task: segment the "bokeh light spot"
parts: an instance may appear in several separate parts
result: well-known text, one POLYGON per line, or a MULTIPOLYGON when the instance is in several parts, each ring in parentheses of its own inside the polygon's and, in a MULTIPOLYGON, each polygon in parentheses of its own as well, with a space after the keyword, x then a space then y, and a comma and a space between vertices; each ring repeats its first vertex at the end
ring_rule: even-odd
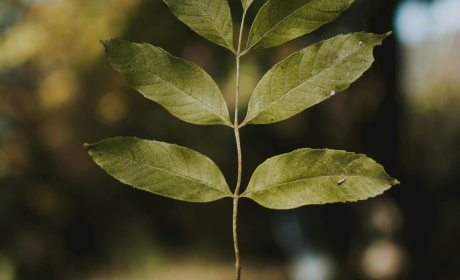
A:
POLYGON ((121 94, 116 92, 109 92, 105 94, 98 100, 96 108, 96 113, 99 121, 104 124, 108 125, 112 125, 117 123, 125 117, 127 113, 127 109, 126 102, 123 98, 121 94))
POLYGON ((392 243, 388 241, 377 241, 370 245, 366 250, 363 257, 362 262, 362 267, 363 271, 366 275, 372 279, 385 279, 392 278, 398 275, 401 271, 403 263, 403 255, 402 251, 399 247, 392 243))
POLYGON ((75 77, 73 73, 69 71, 59 71, 54 72, 46 78, 40 87, 39 94, 41 107, 46 110, 50 110, 62 107, 63 105, 68 104, 71 99, 74 95, 77 90, 77 82, 75 77))

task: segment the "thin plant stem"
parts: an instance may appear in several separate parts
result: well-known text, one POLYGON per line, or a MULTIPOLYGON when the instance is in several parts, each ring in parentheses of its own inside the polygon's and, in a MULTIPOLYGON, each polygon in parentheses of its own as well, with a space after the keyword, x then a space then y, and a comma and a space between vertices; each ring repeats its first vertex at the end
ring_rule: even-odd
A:
POLYGON ((237 223, 238 203, 238 199, 236 196, 234 199, 234 203, 233 222, 233 229, 234 243, 235 249, 236 263, 235 268, 236 266, 236 279, 239 280, 241 279, 241 270, 242 268, 240 256, 238 245, 237 227, 237 223))
POLYGON ((241 268, 242 268, 239 250, 238 244, 237 225, 238 206, 239 198, 239 194, 241 185, 242 169, 242 156, 240 136, 239 130, 238 115, 239 89, 240 62, 240 56, 242 37, 246 12, 244 12, 242 19, 238 43, 238 48, 236 56, 236 92, 235 111, 234 128, 237 146, 238 158, 238 175, 237 184, 234 195, 233 222, 233 231, 235 252, 236 262, 236 279, 239 280, 241 279, 241 268))

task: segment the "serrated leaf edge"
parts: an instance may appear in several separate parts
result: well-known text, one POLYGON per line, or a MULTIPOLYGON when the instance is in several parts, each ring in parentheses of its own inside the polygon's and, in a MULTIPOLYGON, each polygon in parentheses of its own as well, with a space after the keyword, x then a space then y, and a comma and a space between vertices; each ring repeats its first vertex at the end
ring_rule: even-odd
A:
MULTIPOLYGON (((234 47, 233 42, 229 42, 222 32, 218 27, 215 22, 212 18, 207 12, 208 11, 204 9, 197 0, 195 0, 196 4, 200 7, 216 28, 217 31, 219 32, 223 39, 227 44, 226 46, 223 46, 212 41, 195 31, 194 32, 196 33, 207 40, 211 42, 226 48, 230 50, 232 53, 236 54, 235 48, 234 47)), ((179 21, 183 22, 184 24, 188 26, 189 25, 185 22, 176 17, 179 21)), ((168 3, 164 1, 163 1, 168 7, 171 11, 171 9, 168 3)), ((228 6, 228 1, 226 0, 225 0, 227 3, 228 6)), ((233 22, 232 24, 232 30, 233 28, 233 22)), ((232 36, 231 38, 233 38, 233 33, 232 36)))
MULTIPOLYGON (((241 54, 243 55, 252 50, 255 45, 259 42, 270 32, 282 22, 286 19, 288 18, 298 11, 312 4, 322 0, 315 0, 311 2, 310 2, 296 10, 287 16, 282 19, 267 31, 255 42, 251 46, 247 46, 243 53, 241 54)), ((269 4, 271 0, 269 0, 262 6, 260 10, 264 9, 265 6, 269 4)), ((254 18, 254 24, 259 16, 259 12, 256 16, 255 20, 254 18)), ((351 0, 349 1, 350 5, 356 0, 351 0)), ((251 33, 250 31, 249 38, 251 37, 251 33)), ((254 26, 254 25, 255 24, 251 25, 254 26)), ((252 31, 252 26, 251 29, 252 31)))
MULTIPOLYGON (((338 61, 322 71, 309 78, 309 80, 314 78, 340 63, 343 60, 369 47, 374 48, 377 46, 382 45, 383 40, 387 37, 392 34, 392 31, 382 34, 376 34, 364 32, 355 32, 346 35, 350 35, 363 33, 384 36, 383 38, 381 37, 364 46, 356 51, 338 61), (380 43, 374 44, 376 42, 380 40, 381 39, 380 43)), ((269 104, 257 111, 257 113, 253 115, 250 119, 246 119, 248 117, 247 115, 245 119, 240 125, 240 128, 248 124, 251 124, 251 121, 259 115, 263 111, 269 107, 274 103, 306 83, 306 81, 293 88, 279 97, 274 100, 269 104)), ((286 60, 304 50, 308 48, 313 47, 319 44, 321 44, 327 40, 322 41, 311 45, 299 51, 292 54, 278 63, 273 66, 263 77, 259 83, 263 81, 264 79, 271 71, 273 69, 286 60)), ((347 88, 354 82, 360 78, 364 73, 362 75, 358 76, 355 80, 350 83, 347 88)), ((339 36, 347 36, 343 34, 341 34, 329 39, 329 40, 339 36)), ((258 85, 256 88, 257 89, 258 85)))
MULTIPOLYGON (((279 210, 289 210, 299 208, 307 205, 300 205, 295 207, 289 208, 280 208, 268 207, 252 199, 250 196, 253 193, 264 191, 273 187, 277 187, 283 185, 295 182, 324 177, 341 177, 339 176, 317 176, 317 177, 298 180, 293 181, 285 183, 254 191, 246 191, 239 196, 242 198, 247 198, 252 200, 263 207, 268 209, 279 210)), ((255 174, 262 165, 271 160, 294 153, 301 151, 310 150, 331 151, 342 152, 368 158, 370 159, 384 170, 386 169, 382 165, 378 163, 373 159, 364 154, 360 154, 346 151, 342 150, 326 149, 320 149, 304 148, 302 149, 298 149, 291 152, 275 156, 268 159, 259 165, 256 169, 253 174, 255 174)), ((310 205, 320 205, 342 203, 351 203, 360 201, 364 201, 378 196, 389 190, 393 186, 400 184, 398 180, 390 177, 385 171, 386 175, 387 174, 389 183, 388 188, 372 196, 370 196, 364 199, 360 199, 345 201, 337 202, 315 203, 307 204, 310 205)), ((365 178, 369 178, 373 180, 386 181, 382 179, 376 179, 368 177, 362 176, 346 176, 347 178, 356 177, 365 178)))
MULTIPOLYGON (((182 90, 172 83, 159 76, 147 69, 134 62, 135 59, 130 62, 150 73, 180 91, 189 96, 205 107, 209 109, 213 114, 217 116, 225 122, 223 125, 227 125, 228 126, 233 127, 229 117, 228 106, 226 103, 225 99, 223 99, 225 106, 228 119, 227 119, 216 112, 211 108, 193 96, 182 90)), ((151 45, 147 43, 137 43, 116 38, 117 39, 105 40, 100 41, 103 46, 106 47, 105 43, 110 42, 124 41, 135 44, 150 46, 154 47, 159 49, 168 55, 176 59, 184 61, 193 65, 197 67, 206 73, 206 75, 210 75, 206 71, 196 64, 192 62, 173 55, 168 52, 162 48, 151 45)), ((175 115, 161 104, 156 102, 164 108, 173 115, 175 115)), ((117 50, 118 53, 123 56, 129 58, 122 53, 117 50)), ((219 87, 220 94, 222 94, 222 92, 219 87)), ((137 90, 130 85, 133 89, 137 91, 137 90)), ((215 83, 214 79, 211 78, 213 81, 215 83)), ((185 121, 189 123, 191 122, 185 121)))

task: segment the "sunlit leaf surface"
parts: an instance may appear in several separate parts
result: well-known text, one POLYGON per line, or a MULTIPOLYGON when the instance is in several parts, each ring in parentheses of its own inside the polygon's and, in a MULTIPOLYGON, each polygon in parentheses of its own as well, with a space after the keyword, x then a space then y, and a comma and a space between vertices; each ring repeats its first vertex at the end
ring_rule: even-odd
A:
POLYGON ((263 78, 256 88, 250 100, 247 116, 242 125, 250 123, 257 124, 265 124, 278 122, 289 118, 316 104, 321 102, 348 88, 350 84, 357 80, 372 64, 374 60, 373 53, 373 48, 381 43, 390 33, 379 35, 368 33, 360 32, 346 35, 341 35, 308 47, 303 50, 292 55, 272 68, 263 78))
POLYGON ((341 13, 350 7, 354 0, 344 0, 340 1, 334 0, 269 0, 260 10, 250 30, 249 39, 246 50, 261 49, 277 46, 315 30, 323 25, 332 21, 338 17, 341 13))
POLYGON ((229 6, 227 0, 163 0, 169 7, 176 17, 190 27, 194 31, 210 41, 229 49, 234 53, 233 38, 233 24, 229 6))
POLYGON ((392 186, 400 182, 389 177, 382 166, 366 156, 342 151, 326 150, 302 149, 289 153, 271 158, 259 166, 251 178, 248 188, 242 196, 253 200, 265 207, 275 209, 290 209, 306 205, 342 202, 351 202, 367 199, 381 194, 392 186))
POLYGON ((173 56, 162 49, 148 44, 139 44, 115 39, 102 42, 105 47, 108 59, 114 68, 124 76, 130 85, 149 99, 159 103, 172 114, 180 119, 193 124, 208 125, 216 124, 231 125, 226 103, 218 87, 209 75, 197 65, 182 59, 173 56))
POLYGON ((85 145, 89 153, 93 157, 94 161, 110 175, 124 183, 139 189, 163 196, 190 202, 208 202, 232 196, 227 184, 221 172, 212 160, 197 152, 187 148, 161 142, 144 140, 128 137, 118 137, 105 140, 97 144, 85 145))

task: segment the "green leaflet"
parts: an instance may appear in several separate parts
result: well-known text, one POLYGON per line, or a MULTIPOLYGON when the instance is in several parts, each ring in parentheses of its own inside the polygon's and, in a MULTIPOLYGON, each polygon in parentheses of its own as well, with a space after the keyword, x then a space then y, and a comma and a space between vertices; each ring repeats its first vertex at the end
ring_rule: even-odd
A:
POLYGON ((275 209, 291 209, 306 205, 342 202, 352 202, 377 196, 387 190, 393 185, 400 184, 397 180, 390 178, 385 172, 383 167, 364 155, 360 155, 343 151, 302 149, 290 153, 271 158, 259 166, 251 178, 248 188, 242 196, 252 199, 264 207, 275 209))
POLYGON ((85 145, 89 153, 96 163, 110 175, 124 183, 139 189, 163 196, 190 202, 208 202, 232 196, 227 184, 219 168, 207 157, 190 149, 161 142, 144 140, 128 137, 119 137, 105 140, 97 144, 85 145))
POLYGON ((141 93, 147 98, 159 103, 172 114, 182 120, 193 124, 206 125, 220 124, 232 126, 226 103, 218 87, 212 79, 205 71, 195 64, 173 56, 162 49, 148 44, 139 44, 117 39, 103 42, 107 56, 114 69, 121 73, 132 87, 141 93))
POLYGON ((241 0, 243 7, 244 11, 247 11, 250 5, 252 4, 253 0, 241 0))
POLYGON ((346 89, 364 73, 372 64, 374 60, 373 53, 373 48, 381 43, 392 32, 382 35, 360 32, 346 35, 341 35, 306 48, 299 52, 295 53, 273 67, 262 79, 253 93, 249 103, 247 116, 241 126, 251 123, 256 124, 265 124, 278 122, 289 118, 316 104, 321 102, 346 89))
POLYGON ((235 53, 233 42, 233 24, 230 9, 227 0, 163 0, 169 7, 175 16, 181 21, 190 27, 194 31, 208 40, 228 49, 235 53))
POLYGON ((249 34, 249 38, 245 53, 254 49, 262 49, 277 46, 313 31, 337 18, 341 13, 350 7, 354 0, 343 0, 339 1, 335 0, 269 0, 261 9, 255 19, 249 34))

